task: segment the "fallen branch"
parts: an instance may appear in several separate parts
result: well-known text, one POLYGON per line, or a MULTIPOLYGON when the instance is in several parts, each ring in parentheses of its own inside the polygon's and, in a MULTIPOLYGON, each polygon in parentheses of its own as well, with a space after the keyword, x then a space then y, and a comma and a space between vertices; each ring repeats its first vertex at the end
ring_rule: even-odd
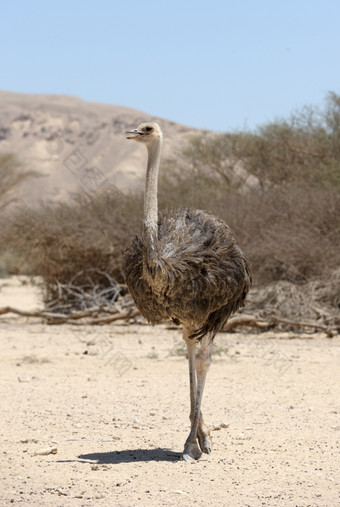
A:
POLYGON ((61 317, 65 317, 64 315, 60 314, 56 314, 47 312, 37 311, 28 311, 20 310, 16 308, 7 306, 7 307, 0 308, 0 315, 3 315, 9 313, 13 313, 21 316, 32 317, 44 317, 49 316, 56 317, 60 316, 61 317))
POLYGON ((129 310, 131 311, 119 313, 115 315, 110 317, 94 319, 83 322, 72 322, 72 324, 81 326, 82 325, 97 325, 108 324, 115 321, 125 319, 129 319, 141 315, 139 311, 140 310, 129 310))
POLYGON ((333 333, 328 327, 313 323, 299 322, 291 321, 274 317, 267 321, 263 319, 252 316, 245 316, 239 317, 231 318, 224 327, 223 331, 227 331, 236 327, 243 326, 248 326, 257 327, 263 329, 269 329, 281 324, 294 327, 306 327, 322 331, 326 333, 328 337, 333 337, 333 333))
POLYGON ((116 309, 111 310, 105 309, 105 310, 98 308, 82 312, 76 312, 68 314, 57 313, 42 311, 26 311, 7 306, 7 307, 0 308, 0 315, 11 313, 21 316, 28 317, 35 317, 45 319, 51 324, 58 324, 69 323, 81 325, 103 324, 126 318, 134 317, 140 314, 138 310, 130 310, 126 312, 120 312, 116 309), (99 313, 105 313, 112 315, 110 317, 98 318, 93 318, 84 322, 76 322, 79 320, 90 317, 99 313))
POLYGON ((271 327, 274 327, 274 324, 271 325, 270 323, 261 319, 256 318, 255 316, 243 316, 241 317, 235 317, 230 319, 225 326, 224 325, 223 331, 228 331, 236 327, 242 326, 246 326, 257 327, 263 329, 267 329, 271 327))
MULTIPOLYGON (((109 309, 107 308, 95 308, 85 311, 79 311, 68 314, 42 311, 26 311, 7 306, 0 309, 0 315, 11 313, 21 316, 41 318, 46 320, 48 324, 58 325, 59 324, 69 323, 80 326, 87 325, 99 325, 108 324, 120 320, 133 318, 140 315, 140 312, 132 306, 128 311, 121 311, 116 308, 109 309), (93 317, 105 312, 109 316, 99 317, 93 317)), ((280 324, 293 327, 306 328, 310 328, 322 331, 326 333, 328 337, 333 337, 333 333, 330 328, 310 322, 299 322, 291 321, 274 317, 268 320, 261 319, 254 316, 238 316, 230 319, 224 327, 223 331, 228 331, 231 329, 242 326, 256 327, 262 329, 270 329, 280 324)))

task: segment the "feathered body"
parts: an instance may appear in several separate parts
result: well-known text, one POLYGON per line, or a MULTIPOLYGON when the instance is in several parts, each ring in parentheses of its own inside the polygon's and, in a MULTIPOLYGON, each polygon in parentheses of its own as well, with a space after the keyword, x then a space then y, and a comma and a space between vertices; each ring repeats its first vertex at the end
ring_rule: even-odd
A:
POLYGON ((124 269, 129 290, 140 312, 152 325, 170 319, 194 330, 192 337, 200 338, 209 331, 214 336, 224 325, 231 314, 243 304, 251 283, 250 271, 247 259, 237 245, 229 228, 225 223, 206 211, 183 208, 175 210, 164 210, 159 213, 157 237, 152 245, 145 233, 136 236, 125 252, 124 259, 124 269))

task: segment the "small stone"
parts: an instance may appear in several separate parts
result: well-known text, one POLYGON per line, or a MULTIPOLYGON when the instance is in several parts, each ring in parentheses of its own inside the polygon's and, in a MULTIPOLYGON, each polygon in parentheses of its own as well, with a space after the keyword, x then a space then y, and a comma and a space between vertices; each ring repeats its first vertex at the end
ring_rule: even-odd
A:
POLYGON ((39 450, 34 452, 34 455, 43 455, 56 454, 57 452, 57 447, 49 447, 51 448, 47 448, 39 450))
POLYGON ((223 423, 223 422, 216 426, 214 426, 210 429, 213 431, 218 431, 222 429, 223 428, 228 428, 229 426, 229 424, 223 423))

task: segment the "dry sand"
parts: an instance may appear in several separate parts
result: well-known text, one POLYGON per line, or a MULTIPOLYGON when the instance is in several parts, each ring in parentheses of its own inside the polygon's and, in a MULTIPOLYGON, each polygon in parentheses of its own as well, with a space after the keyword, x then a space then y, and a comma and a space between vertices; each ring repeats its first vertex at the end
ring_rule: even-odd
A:
MULTIPOLYGON (((182 350, 179 332, 162 326, 155 328, 144 325, 115 325, 99 327, 47 326, 35 319, 14 318, 7 315, 0 318, 1 348, 1 471, 0 506, 14 503, 56 506, 214 505, 219 506, 340 506, 339 421, 340 337, 328 338, 322 334, 301 334, 268 332, 259 334, 221 333, 216 338, 216 352, 209 372, 203 404, 203 413, 208 424, 217 427, 222 423, 227 426, 213 432, 213 453, 192 464, 181 461, 180 454, 189 431, 189 397, 187 364, 184 356, 177 354, 182 350), (54 449, 54 453, 44 455, 39 452, 54 449)), ((9 280, 3 280, 0 285, 0 307, 10 305, 28 309, 37 306, 36 290, 9 280)))

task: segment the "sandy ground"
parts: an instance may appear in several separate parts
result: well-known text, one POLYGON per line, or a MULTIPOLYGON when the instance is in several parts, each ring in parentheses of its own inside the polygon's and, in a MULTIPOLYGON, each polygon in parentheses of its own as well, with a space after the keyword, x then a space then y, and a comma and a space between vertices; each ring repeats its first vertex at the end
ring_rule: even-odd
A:
MULTIPOLYGON (((47 326, 37 320, 2 316, 0 320, 0 394, 2 415, 0 461, 0 506, 12 504, 58 506, 212 505, 221 506, 340 506, 339 416, 340 337, 328 338, 322 334, 300 334, 268 332, 259 334, 230 333, 217 335, 216 352, 209 372, 203 404, 204 420, 213 427, 227 426, 213 432, 213 453, 192 464, 181 461, 180 454, 189 431, 189 396, 187 362, 183 355, 179 332, 162 326, 155 328, 144 325, 115 325, 99 327, 47 326), (39 452, 54 448, 54 453, 45 456, 39 452)), ((0 284, 0 307, 8 305, 29 309, 37 306, 36 291, 12 281, 4 280, 0 284)))

